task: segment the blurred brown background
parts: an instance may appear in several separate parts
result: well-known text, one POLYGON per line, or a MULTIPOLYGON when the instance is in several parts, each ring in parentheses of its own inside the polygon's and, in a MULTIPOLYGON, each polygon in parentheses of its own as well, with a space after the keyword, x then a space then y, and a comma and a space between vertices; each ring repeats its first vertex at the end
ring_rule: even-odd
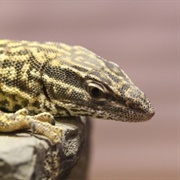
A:
POLYGON ((136 85, 145 92, 155 107, 156 113, 153 119, 147 122, 141 123, 125 123, 113 121, 108 121, 96 119, 93 120, 92 145, 92 151, 89 175, 89 179, 138 179, 146 180, 155 179, 178 180, 179 169, 178 164, 179 155, 178 148, 179 135, 178 110, 179 110, 178 97, 179 69, 178 48, 178 25, 179 21, 178 12, 178 1, 152 1, 148 0, 134 1, 55 1, 36 1, 0 0, 0 38, 18 39, 44 41, 51 41, 62 42, 74 45, 76 44, 84 46, 105 58, 116 62, 131 78, 136 85))

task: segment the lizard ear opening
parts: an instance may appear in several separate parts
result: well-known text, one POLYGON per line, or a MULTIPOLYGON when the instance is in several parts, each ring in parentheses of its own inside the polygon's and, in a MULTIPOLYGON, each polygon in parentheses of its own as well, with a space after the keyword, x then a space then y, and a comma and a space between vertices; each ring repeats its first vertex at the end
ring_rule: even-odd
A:
POLYGON ((42 82, 42 89, 46 98, 50 101, 51 101, 50 96, 49 98, 47 90, 43 81, 42 82))

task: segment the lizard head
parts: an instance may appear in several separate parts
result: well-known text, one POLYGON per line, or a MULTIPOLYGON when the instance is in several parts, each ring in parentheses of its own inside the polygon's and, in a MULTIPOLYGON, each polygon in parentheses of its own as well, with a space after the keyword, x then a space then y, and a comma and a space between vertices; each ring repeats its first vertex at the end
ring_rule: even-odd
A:
MULTIPOLYGON (((44 70, 43 80, 48 98, 54 105, 54 114, 59 114, 62 116, 89 116, 98 118, 118 120, 119 121, 144 121, 150 119, 154 114, 154 110, 150 102, 144 93, 132 83, 130 79, 120 67, 114 63, 103 59, 90 51, 84 48, 77 46, 71 47, 71 54, 64 54, 48 62, 44 70)), ((62 44, 62 50, 64 45, 62 44)))
POLYGON ((119 66, 112 62, 104 60, 106 65, 100 70, 94 70, 90 72, 87 76, 87 83, 88 91, 94 101, 98 104, 99 110, 95 113, 95 117, 118 120, 123 121, 142 121, 149 120, 154 114, 154 109, 146 96, 139 88, 134 85, 130 79, 125 73, 119 66), (94 76, 93 80, 90 78, 94 76))

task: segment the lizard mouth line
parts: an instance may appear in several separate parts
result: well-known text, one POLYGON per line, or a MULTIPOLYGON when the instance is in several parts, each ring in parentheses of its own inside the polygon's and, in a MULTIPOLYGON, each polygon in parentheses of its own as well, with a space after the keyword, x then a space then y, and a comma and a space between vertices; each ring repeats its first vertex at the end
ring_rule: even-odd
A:
MULTIPOLYGON (((126 108, 121 106, 121 108, 115 107, 117 108, 112 107, 104 110, 96 108, 82 106, 81 104, 76 104, 76 106, 75 107, 73 103, 73 109, 70 110, 70 113, 73 117, 73 115, 78 116, 91 116, 95 118, 110 119, 118 121, 122 121, 121 117, 122 118, 126 120, 122 120, 125 121, 135 122, 142 121, 140 122, 148 120, 154 115, 154 111, 153 109, 150 111, 146 111, 142 109, 138 109, 126 108), (132 114, 135 119, 131 118, 131 116, 132 114), (123 117, 125 113, 126 115, 127 116, 123 117)), ((71 103, 67 103, 71 106, 72 105, 71 103)))

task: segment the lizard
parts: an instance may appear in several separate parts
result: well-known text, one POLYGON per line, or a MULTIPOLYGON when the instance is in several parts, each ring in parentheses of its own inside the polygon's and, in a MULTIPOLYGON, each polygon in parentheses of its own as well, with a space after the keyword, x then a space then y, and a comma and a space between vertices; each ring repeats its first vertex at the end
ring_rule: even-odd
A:
POLYGON ((13 132, 22 129, 30 129, 34 132, 48 137, 53 143, 57 143, 61 135, 61 131, 55 124, 55 119, 65 117, 71 119, 81 116, 90 117, 128 122, 139 122, 148 120, 152 118, 155 112, 153 107, 146 95, 137 87, 120 67, 116 64, 103 58, 89 50, 80 46, 72 46, 62 43, 29 41, 21 40, 23 41, 3 39, 0 42, 0 132, 13 132))

